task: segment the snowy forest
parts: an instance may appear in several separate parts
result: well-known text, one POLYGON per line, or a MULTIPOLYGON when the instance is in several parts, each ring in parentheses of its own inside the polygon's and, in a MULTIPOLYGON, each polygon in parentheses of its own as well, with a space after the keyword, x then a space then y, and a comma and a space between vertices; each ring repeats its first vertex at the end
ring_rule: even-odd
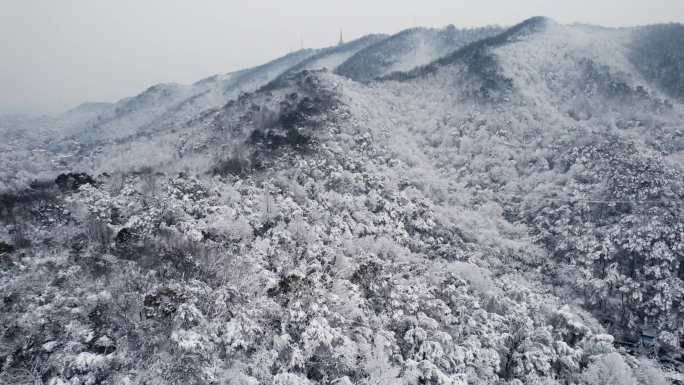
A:
POLYGON ((160 84, 116 103, 87 103, 55 117, 1 116, 0 127, 0 384, 91 385, 95 384, 336 385, 660 385, 684 383, 684 24, 667 24, 622 28, 562 24, 540 16, 511 27, 409 29, 392 36, 372 35, 324 49, 303 49, 254 68, 209 77, 190 85, 160 84))

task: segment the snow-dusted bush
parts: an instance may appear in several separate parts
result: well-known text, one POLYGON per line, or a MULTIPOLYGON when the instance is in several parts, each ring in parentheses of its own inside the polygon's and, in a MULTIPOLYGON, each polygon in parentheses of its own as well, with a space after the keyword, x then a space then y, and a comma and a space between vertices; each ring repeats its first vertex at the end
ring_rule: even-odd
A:
POLYGON ((616 353, 609 353, 597 357, 593 363, 586 369, 583 375, 583 379, 587 385, 638 385, 631 368, 625 362, 622 356, 616 353))

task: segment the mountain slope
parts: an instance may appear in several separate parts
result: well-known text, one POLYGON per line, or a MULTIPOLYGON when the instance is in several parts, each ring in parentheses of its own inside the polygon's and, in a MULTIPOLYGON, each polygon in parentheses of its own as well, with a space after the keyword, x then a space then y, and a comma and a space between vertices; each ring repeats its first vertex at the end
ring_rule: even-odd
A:
POLYGON ((658 85, 671 96, 682 100, 684 96, 684 66, 684 58, 682 53, 684 45, 684 24, 668 24, 642 27, 635 34, 632 53, 630 57, 634 65, 644 77, 658 85))
POLYGON ((403 31, 360 51, 339 66, 336 73, 358 81, 367 81, 396 72, 407 71, 419 66, 425 65, 470 43, 493 35, 501 31, 499 27, 491 27, 471 29, 457 29, 452 26, 441 29, 416 28, 403 31))
POLYGON ((411 140, 423 144, 421 157, 440 164, 448 179, 461 181, 485 201, 499 204, 503 220, 528 227, 529 237, 556 261, 541 280, 583 292, 584 305, 611 323, 610 331, 619 336, 631 335, 644 323, 677 333, 682 286, 681 243, 683 189, 681 164, 666 162, 667 157, 679 157, 684 147, 681 126, 684 117, 681 105, 660 92, 658 85, 648 83, 629 61, 635 31, 579 26, 562 26, 547 20, 531 20, 496 38, 478 43, 422 69, 398 77, 402 83, 385 83, 373 88, 372 96, 355 95, 352 100, 361 100, 359 109, 377 111, 382 120, 391 114, 393 130, 411 133, 411 140), (640 234, 641 241, 658 247, 637 247, 621 234, 640 234), (574 277, 562 284, 550 278, 570 274, 574 277), (662 292, 653 302, 645 300, 647 293, 662 292))
POLYGON ((91 137, 96 140, 121 138, 139 132, 184 122, 204 110, 220 106, 235 98, 244 92, 252 92, 272 80, 291 67, 306 59, 315 53, 313 50, 301 50, 254 68, 226 75, 212 77, 188 86, 159 84, 132 98, 123 99, 115 104, 108 114, 103 114, 91 121, 92 127, 88 127, 84 139, 91 137))
POLYGON ((288 70, 270 84, 266 85, 266 89, 270 89, 275 88, 284 84, 284 80, 303 70, 316 70, 325 68, 331 71, 335 71, 342 63, 346 62, 349 58, 365 48, 385 39, 386 35, 368 35, 350 42, 345 43, 335 47, 331 47, 321 50, 315 55, 288 70))

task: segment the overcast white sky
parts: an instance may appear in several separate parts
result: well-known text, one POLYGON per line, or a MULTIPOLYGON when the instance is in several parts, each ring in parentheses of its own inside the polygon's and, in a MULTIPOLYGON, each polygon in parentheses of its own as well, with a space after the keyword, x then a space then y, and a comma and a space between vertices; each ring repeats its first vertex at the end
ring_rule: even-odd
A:
POLYGON ((0 112, 57 113, 86 101, 112 101, 136 94, 153 84, 161 82, 189 83, 210 75, 257 65, 299 48, 301 34, 307 47, 321 47, 335 44, 342 26, 346 41, 370 33, 394 33, 412 26, 414 18, 421 26, 441 26, 452 24, 460 27, 494 24, 511 25, 531 16, 544 15, 563 23, 579 22, 615 26, 684 21, 684 0, 480 0, 472 1, 450 0, 106 0, 0 0, 0 112))

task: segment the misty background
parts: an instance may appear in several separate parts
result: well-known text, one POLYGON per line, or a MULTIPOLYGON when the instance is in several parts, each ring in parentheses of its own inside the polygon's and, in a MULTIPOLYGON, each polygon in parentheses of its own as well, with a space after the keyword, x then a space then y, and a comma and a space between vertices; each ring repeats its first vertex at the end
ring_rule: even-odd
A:
POLYGON ((342 27, 346 42, 370 33, 394 33, 413 26, 440 27, 450 24, 460 27, 492 25, 511 25, 531 16, 544 15, 563 23, 579 22, 609 26, 628 26, 668 22, 681 22, 684 18, 684 0, 578 0, 570 1, 522 0, 518 1, 482 0, 476 2, 433 0, 383 0, 379 1, 357 0, 335 1, 305 0, 273 1, 238 1, 120 0, 115 2, 96 0, 0 0, 0 113, 56 114, 88 101, 113 101, 139 93, 151 85, 163 82, 191 83, 207 76, 254 66, 300 48, 301 42, 307 48, 319 48, 336 44, 342 27))

